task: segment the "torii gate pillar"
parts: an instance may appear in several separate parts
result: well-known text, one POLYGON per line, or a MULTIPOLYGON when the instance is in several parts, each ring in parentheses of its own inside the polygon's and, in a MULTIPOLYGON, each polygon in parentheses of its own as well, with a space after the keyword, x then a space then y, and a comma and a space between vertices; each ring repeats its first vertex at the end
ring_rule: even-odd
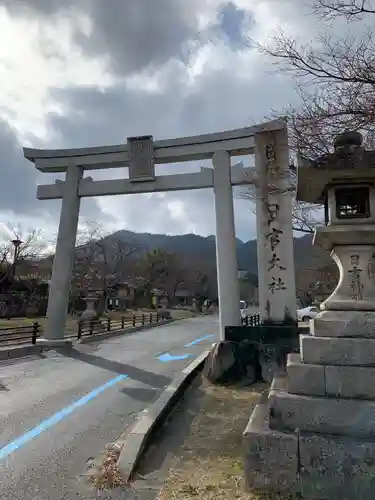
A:
POLYGON ((80 208, 80 198, 78 194, 79 183, 83 176, 83 168, 72 165, 67 167, 64 186, 60 218, 51 280, 45 326, 44 329, 44 338, 38 339, 38 343, 48 345, 52 347, 62 346, 71 344, 71 341, 64 338, 66 318, 67 318, 70 291, 75 252, 75 248, 80 208))
POLYGON ((238 270, 233 200, 233 192, 231 182, 231 167, 230 156, 227 151, 219 151, 214 154, 212 159, 214 168, 214 189, 215 205, 216 227, 216 259, 219 305, 220 335, 220 340, 225 340, 225 326, 240 326, 241 322, 239 303, 240 305, 240 292, 238 274, 238 270))

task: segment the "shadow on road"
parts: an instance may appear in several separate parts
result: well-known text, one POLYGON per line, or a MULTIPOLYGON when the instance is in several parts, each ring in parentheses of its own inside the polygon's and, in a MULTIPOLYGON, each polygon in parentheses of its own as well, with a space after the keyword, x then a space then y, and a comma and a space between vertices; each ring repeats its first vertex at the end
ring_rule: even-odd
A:
POLYGON ((121 388, 122 393, 127 395, 132 399, 147 403, 151 403, 153 401, 159 396, 160 392, 158 389, 152 389, 137 387, 136 388, 132 387, 121 388))
POLYGON ((32 361, 45 359, 46 357, 44 354, 40 353, 36 354, 34 354, 22 357, 18 357, 6 359, 4 360, 0 360, 0 365, 1 369, 3 367, 25 363, 32 361))
POLYGON ((169 385, 172 379, 166 376, 147 371, 127 364, 114 361, 95 355, 86 353, 79 351, 74 348, 70 348, 68 349, 61 349, 60 353, 67 357, 105 369, 115 373, 128 375, 131 379, 156 388, 164 388, 165 386, 169 385))

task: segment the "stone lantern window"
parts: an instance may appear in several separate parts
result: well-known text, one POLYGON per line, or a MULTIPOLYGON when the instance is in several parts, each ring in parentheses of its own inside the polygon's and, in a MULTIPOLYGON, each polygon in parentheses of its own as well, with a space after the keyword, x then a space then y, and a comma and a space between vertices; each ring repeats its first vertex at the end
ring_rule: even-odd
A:
POLYGON ((337 219, 369 218, 371 214, 370 209, 370 196, 369 187, 364 186, 356 187, 349 187, 335 188, 336 214, 337 219))

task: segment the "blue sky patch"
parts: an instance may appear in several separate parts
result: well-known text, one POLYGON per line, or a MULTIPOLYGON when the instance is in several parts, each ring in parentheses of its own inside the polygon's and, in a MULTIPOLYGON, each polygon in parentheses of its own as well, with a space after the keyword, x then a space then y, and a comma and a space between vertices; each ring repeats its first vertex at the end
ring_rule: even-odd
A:
POLYGON ((247 44, 247 38, 244 32, 244 25, 248 23, 248 14, 245 10, 237 8, 235 4, 229 1, 221 10, 218 16, 219 22, 219 27, 221 31, 227 38, 232 48, 239 48, 247 44))

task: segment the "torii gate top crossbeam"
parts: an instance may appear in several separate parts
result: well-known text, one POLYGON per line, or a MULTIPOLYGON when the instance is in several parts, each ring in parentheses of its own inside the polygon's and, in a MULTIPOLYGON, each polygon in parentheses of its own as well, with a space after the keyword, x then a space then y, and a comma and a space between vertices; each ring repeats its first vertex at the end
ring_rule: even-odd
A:
MULTIPOLYGON (((180 162, 196 160, 210 159, 216 151, 225 150, 233 156, 252 154, 255 146, 254 135, 261 132, 283 130, 286 126, 286 122, 283 118, 258 125, 219 133, 156 141, 154 145, 154 160, 156 164, 180 162)), ((87 170, 123 167, 129 165, 130 158, 127 144, 120 145, 73 149, 46 150, 40 149, 24 148, 24 157, 34 163, 36 168, 42 172, 49 173, 58 173, 65 172, 68 166, 74 165, 82 167, 87 170)))

